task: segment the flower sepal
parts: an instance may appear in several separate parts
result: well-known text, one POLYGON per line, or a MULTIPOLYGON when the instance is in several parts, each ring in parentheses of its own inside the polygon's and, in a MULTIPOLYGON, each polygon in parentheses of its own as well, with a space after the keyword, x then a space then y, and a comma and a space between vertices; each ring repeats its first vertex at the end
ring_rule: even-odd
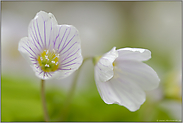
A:
POLYGON ((94 65, 96 65, 102 56, 95 56, 95 58, 94 56, 92 60, 94 65))

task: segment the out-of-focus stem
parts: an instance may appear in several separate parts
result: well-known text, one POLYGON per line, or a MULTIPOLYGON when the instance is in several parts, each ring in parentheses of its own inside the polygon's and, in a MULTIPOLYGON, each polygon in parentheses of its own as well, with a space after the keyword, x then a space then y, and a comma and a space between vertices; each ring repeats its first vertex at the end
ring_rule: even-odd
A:
POLYGON ((45 92, 45 88, 44 90, 45 87, 44 86, 45 80, 42 80, 41 78, 41 97, 43 109, 44 114, 44 118, 47 123, 49 120, 48 112, 46 106, 45 92))
POLYGON ((60 120, 63 121, 67 119, 67 117, 69 110, 69 106, 71 102, 72 98, 74 94, 75 88, 76 90, 77 80, 78 80, 81 69, 81 68, 86 60, 93 58, 91 57, 88 57, 84 58, 83 62, 79 69, 76 71, 76 75, 75 76, 72 84, 67 97, 66 98, 65 102, 64 102, 62 111, 61 118, 60 120))

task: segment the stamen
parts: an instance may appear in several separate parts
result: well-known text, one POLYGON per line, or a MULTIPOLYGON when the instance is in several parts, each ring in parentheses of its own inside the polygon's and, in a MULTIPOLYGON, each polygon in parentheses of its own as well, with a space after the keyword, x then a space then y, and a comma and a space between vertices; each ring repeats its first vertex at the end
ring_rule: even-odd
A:
POLYGON ((113 68, 116 64, 115 61, 114 63, 113 61, 113 68))
POLYGON ((59 67, 59 54, 57 54, 57 53, 54 49, 52 50, 45 50, 40 54, 42 55, 39 55, 37 59, 41 69, 45 72, 52 72, 56 71, 59 67))
POLYGON ((49 50, 48 51, 47 49, 46 54, 48 54, 49 50))
POLYGON ((48 63, 47 65, 46 63, 45 67, 49 67, 48 63))

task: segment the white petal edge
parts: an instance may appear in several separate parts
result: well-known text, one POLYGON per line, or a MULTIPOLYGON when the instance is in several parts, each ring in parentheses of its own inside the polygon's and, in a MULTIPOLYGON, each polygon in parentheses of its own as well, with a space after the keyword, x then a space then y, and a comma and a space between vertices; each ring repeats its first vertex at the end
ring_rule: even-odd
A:
POLYGON ((117 50, 119 54, 119 56, 118 60, 132 60, 141 61, 145 61, 151 58, 151 53, 148 49, 136 48, 122 48, 117 50))
POLYGON ((137 85, 125 78, 126 79, 121 78, 121 79, 117 77, 118 78, 114 77, 113 78, 106 82, 104 82, 100 81, 99 76, 99 74, 96 69, 95 72, 95 79, 97 87, 98 90, 101 97, 105 103, 110 104, 118 104, 127 108, 132 112, 138 110, 140 107, 145 101, 145 94, 143 90, 137 85), (124 80, 121 80, 122 79, 124 80))
POLYGON ((160 80, 157 74, 151 67, 144 63, 138 61, 126 60, 120 60, 116 59, 116 68, 115 66, 114 71, 118 71, 119 72, 125 77, 131 81, 138 85, 144 90, 152 90, 158 87, 159 85, 160 80))
POLYGON ((18 50, 21 54, 26 60, 29 64, 29 65, 33 65, 33 60, 32 62, 30 57, 35 58, 36 58, 37 53, 34 48, 35 48, 32 44, 28 37, 25 37, 23 38, 19 41, 18 48, 18 50))
POLYGON ((28 29, 28 35, 29 39, 31 39, 36 47, 37 47, 38 51, 39 50, 49 49, 48 48, 51 42, 52 41, 51 36, 53 29, 54 26, 58 25, 57 21, 54 16, 53 14, 44 12, 45 11, 42 11, 38 12, 34 18, 34 20, 33 18, 29 24, 28 29))
POLYGON ((118 56, 118 52, 116 51, 116 47, 113 47, 111 50, 102 56, 96 65, 95 70, 98 72, 100 81, 105 82, 113 77, 114 74, 113 69, 113 63, 118 56))
POLYGON ((58 23, 55 17, 52 13, 48 13, 48 15, 50 18, 52 22, 53 26, 59 25, 58 24, 58 23))

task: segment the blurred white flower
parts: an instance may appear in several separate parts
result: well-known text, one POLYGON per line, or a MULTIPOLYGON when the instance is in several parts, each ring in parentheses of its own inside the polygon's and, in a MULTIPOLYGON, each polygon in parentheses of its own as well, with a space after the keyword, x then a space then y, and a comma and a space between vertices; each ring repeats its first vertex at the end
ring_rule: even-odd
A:
POLYGON ((36 15, 34 19, 30 22, 28 29, 28 37, 25 37, 20 40, 19 44, 18 49, 22 55, 28 62, 35 72, 38 77, 42 79, 48 79, 57 77, 60 78, 64 78, 68 76, 76 70, 77 70, 82 63, 83 59, 81 52, 80 40, 79 35, 77 30, 74 26, 70 25, 58 25, 57 21, 54 16, 53 14, 44 12, 45 11, 41 11, 36 14, 36 15))
POLYGON ((160 80, 157 74, 151 67, 141 61, 145 61, 151 58, 151 53, 150 51, 146 49, 134 48, 124 48, 116 50, 115 46, 112 50, 103 55, 100 59, 95 66, 95 79, 97 87, 101 97, 104 101, 105 103, 110 104, 116 103, 117 104, 124 106, 130 110, 131 111, 135 111, 139 109, 140 107, 144 102, 146 98, 145 93, 144 91, 151 90, 157 88, 159 84, 160 80))

